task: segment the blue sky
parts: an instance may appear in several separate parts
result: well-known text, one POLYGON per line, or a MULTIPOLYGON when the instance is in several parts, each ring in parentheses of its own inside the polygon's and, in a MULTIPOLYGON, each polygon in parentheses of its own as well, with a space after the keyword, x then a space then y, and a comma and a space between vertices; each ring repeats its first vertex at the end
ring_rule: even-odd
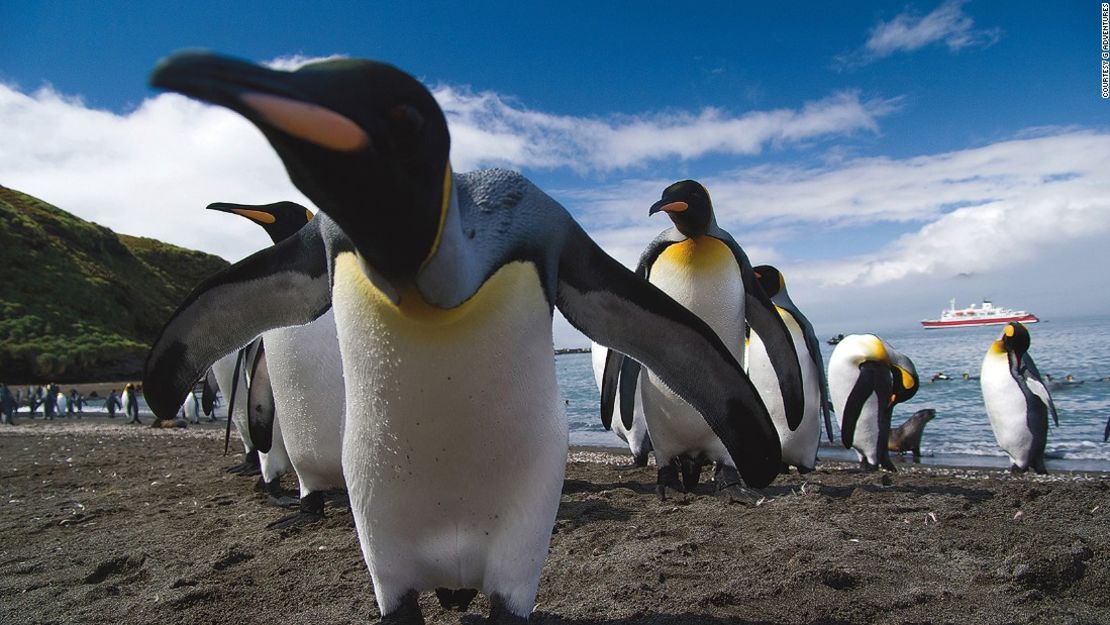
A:
MULTIPOLYGON (((1108 102, 1099 96, 1099 3, 928 2, 858 3, 832 7, 803 3, 433 3, 275 3, 77 3, 3 2, 0 11, 0 182, 120 231, 157 237, 236 259, 266 244, 262 233, 199 209, 210 200, 258 202, 299 197, 254 129, 232 115, 153 92, 145 84, 154 62, 173 50, 199 47, 286 66, 330 54, 390 61, 426 82, 449 114, 456 170, 500 165, 520 170, 569 208, 603 246, 627 265, 666 223, 645 213, 667 183, 691 176, 708 184, 721 220, 756 261, 780 265, 793 295, 821 332, 874 330, 912 325, 956 296, 963 304, 986 296, 1048 316, 1106 312, 1108 300, 1100 270, 1110 258, 1102 242, 1110 231, 1108 102)), ((561 327, 556 342, 581 340, 561 327)))

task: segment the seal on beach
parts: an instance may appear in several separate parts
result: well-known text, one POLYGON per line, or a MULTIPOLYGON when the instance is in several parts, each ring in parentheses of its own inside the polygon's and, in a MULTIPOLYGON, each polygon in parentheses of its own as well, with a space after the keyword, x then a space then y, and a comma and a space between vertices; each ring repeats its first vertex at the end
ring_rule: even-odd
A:
POLYGON ((873 334, 854 334, 845 337, 837 346, 830 357, 828 376, 831 397, 841 431, 843 447, 855 449, 862 469, 870 471, 882 467, 891 471, 897 471, 889 457, 888 445, 893 407, 897 404, 908 400, 915 394, 920 382, 912 361, 873 334))
POLYGON ((569 437, 555 377, 551 327, 554 306, 589 337, 647 364, 704 415, 747 481, 761 487, 775 478, 781 458, 774 426, 743 369, 704 322, 604 253, 560 205, 517 173, 499 170, 453 175, 448 159, 450 142, 445 116, 428 90, 412 77, 384 63, 347 59, 314 62, 290 73, 205 53, 182 53, 159 64, 151 83, 238 111, 258 127, 281 157, 292 180, 322 211, 293 237, 250 256, 204 282, 183 305, 210 305, 240 312, 240 323, 211 323, 180 334, 175 313, 149 354, 145 374, 154 411, 172 410, 210 362, 270 328, 306 324, 333 307, 343 363, 347 409, 343 443, 343 466, 360 543, 384 623, 423 623, 417 593, 435 588, 442 605, 464 609, 478 589, 489 595, 492 623, 524 623, 533 607, 563 485, 569 437))
POLYGON ((751 332, 748 344, 747 361, 748 372, 766 404, 779 434, 782 450, 784 469, 794 465, 802 474, 815 468, 818 447, 820 442, 822 416, 829 441, 833 441, 833 435, 825 369, 819 341, 811 324, 789 297, 782 274, 774 266, 762 265, 754 268, 755 275, 764 291, 776 306, 789 332, 798 355, 805 405, 801 424, 793 431, 788 426, 779 389, 779 382, 758 332, 751 332))
MULTIPOLYGON (((329 311, 305 326, 274 329, 264 333, 266 363, 275 405, 274 417, 278 420, 285 450, 297 475, 300 488, 298 512, 270 523, 268 528, 277 529, 314 522, 324 518, 324 493, 329 490, 345 488, 342 465, 342 432, 345 407, 342 365, 333 312, 329 311)), ((293 235, 313 218, 313 214, 300 204, 287 201, 264 205, 252 205, 221 202, 211 204, 206 208, 240 215, 263 227, 275 244, 293 235)))
POLYGON ((1031 341, 1028 329, 1019 322, 1010 322, 1004 329, 999 339, 991 343, 984 358, 980 375, 981 389, 992 430, 999 445, 1012 460, 1011 473, 1023 473, 1031 467, 1037 474, 1045 474, 1044 454, 1048 431, 1048 414, 1051 413, 1054 422, 1058 425, 1057 413, 1051 397, 1032 358, 1028 353, 1031 341))
MULTIPOLYGON (((628 444, 633 460, 633 467, 647 467, 649 455, 653 448, 644 415, 638 385, 630 391, 621 396, 619 388, 614 399, 614 404, 619 407, 622 401, 632 401, 633 422, 631 427, 625 427, 623 419, 612 419, 608 425, 609 429, 628 444)), ((603 384, 604 369, 609 349, 594 342, 591 347, 592 364, 595 382, 601 391, 603 384)), ((634 383, 639 381, 633 378, 634 383)))
MULTIPOLYGON (((804 410, 803 385, 794 343, 784 321, 758 283, 747 256, 731 235, 716 224, 709 192, 697 181, 683 180, 664 188, 661 199, 649 207, 648 216, 664 211, 674 224, 650 243, 640 258, 637 272, 710 325, 738 362, 744 363, 744 349, 748 324, 764 338, 791 430, 799 426, 804 410)), ((603 381, 603 419, 608 396, 634 388, 636 375, 657 466, 657 494, 665 500, 668 489, 689 493, 697 484, 703 464, 714 463, 717 492, 734 500, 752 499, 725 448, 697 410, 675 393, 650 367, 642 369, 618 352, 610 351, 603 381)), ((686 356, 673 349, 670 357, 678 362, 686 356)), ((670 337, 652 337, 667 343, 670 337)))
POLYGON ((914 458, 920 458, 920 443, 925 425, 935 417, 935 409, 923 409, 916 412, 901 425, 891 430, 887 447, 889 451, 903 453, 911 450, 914 458))

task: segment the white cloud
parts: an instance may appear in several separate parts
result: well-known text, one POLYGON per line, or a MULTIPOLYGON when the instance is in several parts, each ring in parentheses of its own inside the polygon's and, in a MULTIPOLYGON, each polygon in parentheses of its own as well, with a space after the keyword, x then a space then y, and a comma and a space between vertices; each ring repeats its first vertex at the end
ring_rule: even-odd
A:
MULTIPOLYGON (((209 201, 260 203, 288 199, 308 203, 289 181, 280 162, 257 129, 236 114, 168 93, 150 97, 131 113, 119 114, 87 108, 79 99, 68 98, 45 86, 30 95, 0 84, 0 183, 24 191, 119 232, 152 237, 237 260, 267 242, 263 232, 247 222, 201 210, 209 201)), ((473 93, 463 88, 440 86, 434 90, 450 121, 453 142, 452 159, 457 171, 496 165, 535 170, 565 168, 582 173, 610 172, 665 158, 695 158, 709 153, 752 154, 771 144, 784 144, 877 128, 876 118, 889 112, 896 104, 886 100, 863 101, 856 92, 842 92, 793 110, 757 111, 734 117, 716 109, 608 119, 561 116, 530 110, 491 92, 473 93)), ((315 59, 288 57, 269 62, 273 66, 291 70, 315 59)))
POLYGON ((969 47, 990 47, 1001 37, 999 29, 976 29, 972 18, 965 14, 962 9, 965 0, 947 0, 930 13, 921 16, 905 11, 889 21, 879 23, 871 29, 869 37, 862 50, 838 58, 838 62, 843 66, 863 65, 892 55, 898 52, 911 52, 935 43, 941 43, 954 52, 969 47))
MULTIPOLYGON (((785 272, 796 302, 820 304, 846 316, 876 317, 875 310, 886 310, 893 293, 908 308, 927 306, 929 312, 951 296, 982 297, 993 284, 998 295, 1022 289, 1043 297, 1045 284, 1073 286, 1069 304, 1085 303, 1088 310, 1104 309, 1110 296, 1090 286, 1098 267, 1110 262, 1110 249, 1104 243, 1110 232, 1110 181, 1100 164, 1110 161, 1110 133, 1041 128, 1034 136, 958 151, 903 159, 862 158, 813 169, 761 166, 701 178, 714 199, 718 222, 737 238, 755 264, 775 263, 785 272), (826 240, 835 252, 807 249, 803 260, 785 251, 800 238, 826 240), (1078 255, 1081 249, 1090 260, 1086 264, 1061 267, 1057 257, 1078 255), (865 241, 866 249, 846 250, 836 240, 846 236, 865 241), (893 237, 891 230, 908 233, 893 237)), ((639 179, 591 190, 559 192, 605 249, 627 264, 632 264, 649 241, 669 223, 648 221, 646 209, 671 179, 639 179)))

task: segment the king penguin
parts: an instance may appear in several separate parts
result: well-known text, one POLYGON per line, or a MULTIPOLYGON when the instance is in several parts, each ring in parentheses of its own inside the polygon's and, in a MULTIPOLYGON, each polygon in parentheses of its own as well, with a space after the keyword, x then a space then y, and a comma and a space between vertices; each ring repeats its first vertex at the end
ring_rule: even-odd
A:
MULTIPOLYGON (((729 233, 717 226, 709 192, 697 181, 684 180, 665 187, 661 199, 650 207, 648 215, 665 212, 675 224, 657 237, 642 254, 637 272, 707 323, 738 362, 743 363, 748 323, 764 337, 780 386, 791 428, 798 428, 803 412, 802 382, 794 342, 771 301, 759 285, 746 254, 729 233)), ((703 464, 714 462, 717 493, 739 502, 755 497, 744 486, 730 455, 696 409, 673 391, 650 366, 643 370, 634 362, 628 362, 619 351, 610 351, 603 381, 602 418, 611 413, 615 393, 635 389, 636 377, 658 469, 657 495, 665 500, 668 488, 688 493, 697 485, 703 464)), ((676 349, 671 357, 681 360, 676 349)), ((631 424, 621 410, 627 426, 631 424)))
POLYGON ((242 370, 245 350, 237 350, 220 358, 212 364, 206 377, 206 385, 210 381, 221 394, 227 406, 227 414, 229 434, 233 426, 241 441, 244 451, 244 457, 242 462, 225 470, 230 473, 251 476, 260 474, 260 463, 259 452, 251 441, 247 421, 246 403, 247 399, 246 380, 242 370), (237 381, 238 387, 232 384, 237 381))
MULTIPOLYGON (((632 402, 633 423, 631 427, 625 427, 623 419, 610 420, 608 427, 612 431, 628 445, 633 458, 632 467, 643 467, 647 466, 649 455, 653 449, 644 414, 638 386, 621 396, 619 389, 614 399, 615 405, 620 405, 623 400, 632 402)), ((591 349, 591 357, 595 381, 600 391, 603 387, 604 368, 608 353, 608 348, 593 342, 591 349)))
POLYGON ((985 406, 992 430, 999 445, 1011 459, 1011 473, 1023 473, 1031 467, 1037 474, 1045 474, 1044 454, 1047 438, 1049 412, 1058 427, 1058 417, 1053 401, 1028 350, 1031 343, 1029 332, 1020 322, 1011 322, 1005 326, 999 339, 993 342, 988 349, 982 364, 980 379, 985 406))
MULTIPOLYGON (((300 485, 299 512, 271 523, 268 528, 279 529, 320 520, 324 515, 324 493, 328 490, 345 488, 341 461, 344 408, 343 374, 333 312, 329 310, 311 323, 297 327, 278 328, 264 333, 266 363, 275 401, 275 416, 287 453, 300 485)), ((263 227, 275 244, 293 235, 312 219, 312 214, 305 207, 291 201, 264 205, 221 203, 210 204, 207 208, 240 215, 263 227)), ((267 437, 275 425, 253 422, 252 438, 267 437)))
POLYGON ((908 400, 918 391, 919 379, 912 361, 874 334, 853 334, 845 337, 839 342, 831 355, 828 370, 828 381, 833 407, 836 412, 844 447, 856 449, 861 468, 870 471, 875 470, 880 466, 891 471, 897 471, 889 456, 888 444, 893 406, 908 400))
POLYGON ((497 169, 454 175, 448 160, 450 141, 445 116, 428 89, 405 72, 378 62, 347 59, 316 62, 289 73, 207 53, 180 53, 161 63, 151 84, 233 109, 255 124, 276 150, 295 185, 322 211, 295 236, 241 261, 199 285, 171 317, 148 356, 145 371, 155 411, 173 410, 209 363, 271 328, 306 324, 333 308, 345 378, 346 418, 343 435, 343 467, 360 544, 384 623, 423 623, 418 592, 434 589, 442 605, 464 609, 479 590, 489 595, 492 623, 524 623, 532 610, 563 486, 568 432, 554 371, 552 320, 554 306, 591 339, 640 360, 702 413, 750 484, 765 485, 776 476, 781 458, 776 431, 757 393, 735 358, 704 322, 601 251, 564 208, 517 173, 497 169), (192 323, 197 308, 227 311, 198 326, 192 323))
POLYGON ((822 416, 829 441, 833 440, 826 376, 819 341, 810 323, 790 298, 781 272, 769 264, 754 267, 755 274, 764 291, 775 305, 789 332, 797 353, 805 402, 802 422, 796 430, 791 430, 786 420, 785 411, 779 390, 779 380, 772 365, 765 346, 758 333, 753 331, 748 345, 747 364, 749 375, 766 403, 780 437, 784 467, 795 466, 801 474, 815 469, 818 446, 820 442, 822 416))

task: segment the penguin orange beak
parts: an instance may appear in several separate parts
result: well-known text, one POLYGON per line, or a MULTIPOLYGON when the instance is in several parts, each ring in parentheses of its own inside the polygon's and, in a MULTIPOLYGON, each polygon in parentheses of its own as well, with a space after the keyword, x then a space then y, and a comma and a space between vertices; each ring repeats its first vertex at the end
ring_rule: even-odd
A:
POLYGON ((653 204, 649 210, 649 216, 661 211, 669 213, 680 213, 686 211, 689 207, 688 203, 681 201, 668 201, 664 199, 653 204))
POLYGON ((271 224, 275 223, 276 219, 274 215, 267 212, 243 207, 239 205, 220 202, 209 204, 206 208, 210 210, 214 210, 238 214, 251 220, 261 224, 271 224))

